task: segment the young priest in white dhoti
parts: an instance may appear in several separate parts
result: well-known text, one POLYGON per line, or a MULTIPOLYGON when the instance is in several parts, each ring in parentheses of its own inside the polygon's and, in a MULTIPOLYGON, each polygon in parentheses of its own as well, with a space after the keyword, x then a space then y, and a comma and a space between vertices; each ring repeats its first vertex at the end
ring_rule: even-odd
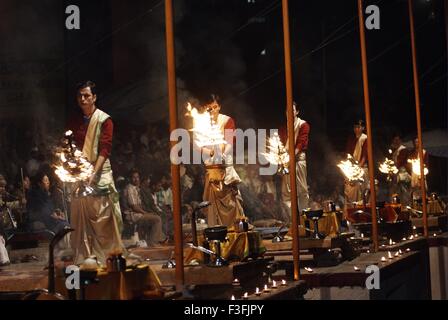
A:
POLYGON ((211 202, 211 204, 207 209, 208 226, 221 225, 232 227, 236 220, 245 217, 242 205, 242 197, 237 185, 242 181, 233 167, 233 147, 235 124, 234 120, 229 116, 219 113, 221 108, 217 101, 215 100, 207 105, 207 110, 210 114, 211 120, 216 126, 224 141, 218 145, 200 146, 196 145, 196 149, 200 149, 205 158, 204 162, 206 170, 205 177, 205 183, 203 196, 203 200, 211 202))
POLYGON ((71 225, 76 230, 72 233, 71 242, 75 257, 75 263, 82 263, 89 255, 95 255, 100 263, 105 264, 109 253, 119 252, 124 253, 124 247, 121 239, 122 219, 119 203, 119 196, 114 184, 111 166, 109 159, 112 147, 113 123, 110 116, 96 107, 96 90, 94 82, 88 81, 78 85, 77 92, 77 102, 84 116, 75 118, 70 128, 73 132, 77 146, 82 149, 83 154, 94 167, 94 172, 87 183, 95 190, 93 194, 86 196, 72 198, 71 207, 71 225))
MULTIPOLYGON (((309 196, 307 178, 307 172, 306 153, 308 149, 308 145, 310 129, 309 123, 299 117, 299 111, 296 104, 293 104, 294 110, 294 128, 295 150, 296 171, 297 191, 299 214, 304 209, 308 208, 309 204, 309 196)), ((290 176, 288 174, 282 176, 282 202, 289 208, 291 208, 290 187, 290 176)), ((286 140, 285 146, 287 150, 289 146, 289 140, 287 137, 286 129, 282 129, 281 135, 284 141, 286 140)))
POLYGON ((349 137, 347 142, 346 149, 346 153, 351 155, 357 162, 359 166, 363 169, 364 173, 363 182, 355 182, 345 181, 345 190, 346 206, 351 205, 356 202, 357 204, 363 200, 363 194, 369 187, 369 181, 367 163, 368 165, 367 144, 367 136, 364 132, 365 128, 364 121, 360 120, 355 122, 353 128, 354 134, 349 137))

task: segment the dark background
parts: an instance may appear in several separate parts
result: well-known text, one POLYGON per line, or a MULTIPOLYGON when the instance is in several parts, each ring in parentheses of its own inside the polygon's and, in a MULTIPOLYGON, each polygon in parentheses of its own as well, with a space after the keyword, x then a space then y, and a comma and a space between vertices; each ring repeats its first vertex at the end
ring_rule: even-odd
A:
MULTIPOLYGON (((27 134, 34 138, 61 131, 67 118, 77 110, 74 101, 74 85, 80 80, 93 79, 100 88, 99 106, 112 115, 118 132, 124 133, 131 128, 140 128, 151 121, 166 125, 168 112, 166 81, 164 11, 164 1, 145 0, 121 1, 117 0, 63 1, 58 0, 24 1, 2 0, 0 6, 0 121, 3 135, 8 137, 9 143, 16 145, 20 156, 26 157, 31 142, 27 134), (79 5, 81 13, 81 30, 65 30, 65 7, 71 4, 79 5)), ((277 128, 285 124, 285 94, 281 0, 174 0, 176 19, 176 49, 179 113, 188 100, 205 100, 213 93, 221 96, 222 112, 234 117, 239 128, 277 128)), ((323 186, 338 176, 335 164, 356 119, 364 117, 363 95, 356 0, 314 0, 310 1, 290 1, 290 10, 294 98, 300 106, 301 117, 311 124, 309 159, 309 180, 323 186)), ((378 4, 381 14, 381 30, 366 30, 375 161, 382 161, 392 133, 397 131, 409 138, 416 134, 416 128, 407 1, 389 0, 365 1, 365 5, 378 4)), ((415 22, 422 109, 423 131, 447 127, 446 42, 444 0, 414 0, 415 22)), ((446 159, 431 157, 429 188, 446 194, 446 159)))

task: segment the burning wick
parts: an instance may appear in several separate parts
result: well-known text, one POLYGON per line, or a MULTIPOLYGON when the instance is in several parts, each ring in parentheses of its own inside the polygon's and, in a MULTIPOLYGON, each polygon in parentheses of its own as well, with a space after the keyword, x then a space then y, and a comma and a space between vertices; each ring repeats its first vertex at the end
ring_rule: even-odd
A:
POLYGON ((313 269, 308 267, 303 268, 310 273, 314 272, 313 271, 313 269))
POLYGON ((410 248, 408 248, 407 247, 406 252, 410 252, 410 248))
POLYGON ((399 252, 397 251, 394 256, 397 257, 399 256, 399 252))
POLYGON ((386 258, 383 256, 381 259, 382 262, 386 262, 386 258))
POLYGON ((270 292, 270 290, 267 285, 266 283, 264 286, 264 292, 270 292))
POLYGON ((282 280, 281 283, 282 286, 286 286, 286 281, 284 280, 282 280))
POLYGON ((239 285, 240 283, 238 279, 234 279, 232 284, 235 285, 239 285))
POLYGON ((354 266, 354 270, 357 271, 361 271, 359 270, 361 269, 356 266, 354 266))
POLYGON ((370 250, 367 250, 367 253, 370 253, 370 250))
POLYGON ((401 256, 402 252, 400 248, 399 251, 398 251, 401 256))
POLYGON ((235 300, 235 298, 233 294, 231 297, 231 300, 235 300))
POLYGON ((416 226, 413 226, 413 230, 416 230, 416 226))
POLYGON ((389 239, 389 245, 392 245, 393 243, 392 239, 389 239))
POLYGON ((273 280, 272 283, 272 288, 275 288, 273 289, 277 288, 277 284, 275 280, 273 280))
POLYGON ((404 238, 403 237, 402 241, 406 241, 408 239, 404 238))
POLYGON ((437 236, 435 232, 433 235, 435 238, 437 236))
POLYGON ((388 257, 389 259, 393 259, 393 257, 390 251, 388 251, 388 257))
POLYGON ((243 299, 248 299, 248 294, 246 291, 243 296, 243 299))
POLYGON ((258 287, 256 287, 255 295, 260 296, 261 294, 261 292, 260 292, 258 287))
POLYGON ((409 240, 412 240, 414 237, 412 234, 409 238, 409 240))
POLYGON ((362 232, 361 234, 361 238, 364 238, 364 234, 362 232))

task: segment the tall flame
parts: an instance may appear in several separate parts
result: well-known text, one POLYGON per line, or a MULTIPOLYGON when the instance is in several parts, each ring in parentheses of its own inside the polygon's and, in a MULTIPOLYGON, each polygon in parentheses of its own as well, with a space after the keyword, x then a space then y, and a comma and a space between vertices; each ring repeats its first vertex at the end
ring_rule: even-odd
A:
POLYGON ((79 149, 76 149, 76 146, 72 142, 72 131, 68 130, 65 134, 66 141, 65 145, 57 150, 56 155, 58 159, 58 163, 54 165, 55 169, 55 173, 59 178, 62 182, 68 182, 72 183, 80 181, 86 181, 93 174, 94 168, 79 149))
POLYGON ((285 173, 289 172, 287 168, 289 163, 289 155, 279 136, 277 132, 275 132, 274 135, 269 138, 267 147, 269 152, 261 154, 265 156, 269 163, 279 165, 279 172, 285 173))
POLYGON ((347 156, 347 160, 343 161, 342 161, 337 165, 341 170, 345 177, 351 182, 357 181, 362 182, 364 181, 364 173, 363 169, 359 166, 358 162, 349 154, 347 156))
MULTIPOLYGON (((408 159, 408 162, 412 164, 412 170, 413 174, 420 176, 420 159, 418 158, 416 159, 408 159)), ((425 166, 424 171, 424 175, 426 175, 430 172, 429 171, 425 166)))
POLYGON ((228 143, 224 140, 224 136, 216 122, 213 121, 209 112, 200 113, 196 108, 192 107, 189 102, 187 105, 187 116, 193 117, 193 127, 191 130, 194 134, 194 138, 196 143, 199 147, 219 145, 228 143))
POLYGON ((387 158, 385 158, 384 162, 379 164, 379 171, 385 174, 391 175, 399 173, 398 172, 398 170, 396 166, 395 165, 394 161, 387 158))

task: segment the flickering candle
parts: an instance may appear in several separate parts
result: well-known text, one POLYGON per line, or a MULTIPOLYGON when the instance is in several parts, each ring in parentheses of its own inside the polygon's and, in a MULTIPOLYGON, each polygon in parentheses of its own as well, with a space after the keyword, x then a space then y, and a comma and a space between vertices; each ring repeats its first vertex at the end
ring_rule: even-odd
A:
POLYGON ((266 283, 264 286, 264 292, 268 293, 269 291, 270 293, 270 290, 267 285, 266 283))
POLYGON ((281 283, 282 286, 286 286, 286 281, 284 280, 282 280, 281 283))
POLYGON ((383 257, 381 257, 381 261, 384 262, 386 261, 386 259, 383 255, 383 257))
POLYGON ((406 252, 410 252, 410 248, 408 248, 407 247, 406 252))
POLYGON ((243 296, 243 299, 248 299, 248 292, 245 292, 243 296))
POLYGON ((354 270, 357 271, 361 271, 359 270, 361 269, 356 266, 354 266, 354 270))
POLYGON ((313 271, 313 269, 308 267, 303 268, 310 273, 314 272, 313 271))
POLYGON ((261 294, 261 293, 258 287, 256 287, 255 295, 260 296, 261 294))
POLYGON ((277 284, 275 280, 273 280, 272 283, 272 288, 275 288, 273 289, 277 288, 277 284))
POLYGON ((388 257, 389 259, 393 259, 393 257, 390 251, 388 251, 388 257))
POLYGON ((231 300, 235 300, 235 298, 233 294, 231 297, 231 300))

